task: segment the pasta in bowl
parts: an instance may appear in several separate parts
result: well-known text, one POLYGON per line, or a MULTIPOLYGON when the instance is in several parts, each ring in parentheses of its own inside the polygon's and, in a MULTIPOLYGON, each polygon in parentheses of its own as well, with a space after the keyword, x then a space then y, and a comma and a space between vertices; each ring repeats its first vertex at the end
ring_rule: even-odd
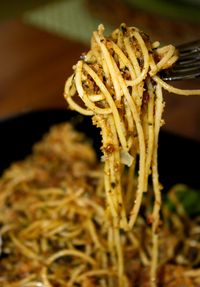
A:
MULTIPOLYGON (((107 282, 109 277, 117 283, 117 271, 115 267, 109 264, 106 268, 101 259, 100 253, 96 240, 100 241, 104 248, 101 252, 102 256, 109 259, 108 251, 106 227, 103 227, 106 221, 104 208, 105 202, 105 195, 103 189, 103 167, 99 160, 101 153, 99 155, 100 140, 98 132, 91 124, 90 120, 64 110, 47 110, 24 114, 0 124, 1 135, 8 147, 15 140, 19 158, 14 158, 14 147, 11 151, 10 164, 14 160, 19 160, 8 168, 8 162, 3 166, 7 168, 0 179, 1 193, 0 219, 1 223, 1 243, 0 278, 1 286, 64 286, 68 285, 75 286, 86 284, 96 286, 101 286, 103 281, 107 282), (31 153, 31 146, 37 142, 31 153), (91 139, 95 139, 91 147, 91 139), (43 134, 47 134, 39 141, 43 134), (91 256, 93 260, 87 259, 91 256)), ((198 242, 198 219, 199 211, 193 209, 198 208, 197 192, 193 192, 193 201, 191 198, 192 190, 182 186, 177 186, 169 192, 163 191, 163 211, 160 238, 158 280, 163 287, 190 281, 190 286, 196 286, 190 280, 198 280, 198 244, 192 247, 190 243, 198 242), (185 202, 192 201, 189 208, 180 197, 183 192, 185 196, 185 202), (177 194, 179 203, 174 202, 173 196, 177 194), (178 213, 181 207, 186 209, 184 213, 178 213)), ((147 224, 148 218, 152 204, 145 198, 142 204, 141 210, 134 229, 128 234, 121 234, 125 239, 123 246, 125 254, 126 270, 131 281, 136 286, 146 286, 149 281, 149 272, 151 252, 151 225, 147 224)), ((170 174, 171 184, 182 182, 192 184, 187 175, 192 171, 193 183, 198 188, 198 172, 190 161, 199 149, 199 144, 189 140, 161 132, 158 156, 161 182, 169 182, 168 178, 170 174), (185 157, 184 161, 178 160, 184 150, 191 150, 190 157, 185 157), (175 169, 179 169, 182 178, 170 168, 172 158, 174 162, 175 169), (173 144, 173 150, 166 154, 166 148, 169 144, 173 144)))

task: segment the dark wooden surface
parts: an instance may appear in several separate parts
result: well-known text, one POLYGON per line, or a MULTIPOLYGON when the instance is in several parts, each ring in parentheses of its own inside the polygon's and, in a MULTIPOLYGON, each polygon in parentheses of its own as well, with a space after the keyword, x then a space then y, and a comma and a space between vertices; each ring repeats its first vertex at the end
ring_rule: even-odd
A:
MULTIPOLYGON (((63 96, 64 85, 65 81, 72 71, 72 67, 76 62, 82 52, 89 48, 82 44, 66 38, 63 38, 28 25, 17 20, 1 24, 0 29, 0 102, 0 118, 4 118, 23 111, 45 108, 57 108, 66 106, 63 96)), ((200 140, 200 96, 186 97, 171 95, 166 95, 165 121, 166 121, 165 129, 195 139, 200 140)), ((188 88, 200 88, 200 80, 190 82, 176 83, 179 87, 188 88)))
POLYGON ((64 82, 71 73, 73 64, 75 64, 81 53, 86 50, 85 46, 69 39, 64 39, 28 25, 26 25, 19 21, 11 21, 0 26, 0 66, 0 117, 2 117, 15 113, 31 109, 54 107, 63 107, 65 103, 63 96, 64 82))

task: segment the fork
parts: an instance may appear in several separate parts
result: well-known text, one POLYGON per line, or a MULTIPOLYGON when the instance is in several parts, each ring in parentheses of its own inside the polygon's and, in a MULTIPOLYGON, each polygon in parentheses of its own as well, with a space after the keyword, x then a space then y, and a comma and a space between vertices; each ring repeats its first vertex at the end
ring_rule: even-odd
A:
POLYGON ((179 45, 177 48, 179 52, 179 58, 177 62, 172 66, 172 68, 164 70, 160 72, 160 76, 163 80, 168 81, 180 80, 193 79, 200 77, 200 39, 198 39, 198 40, 179 45))

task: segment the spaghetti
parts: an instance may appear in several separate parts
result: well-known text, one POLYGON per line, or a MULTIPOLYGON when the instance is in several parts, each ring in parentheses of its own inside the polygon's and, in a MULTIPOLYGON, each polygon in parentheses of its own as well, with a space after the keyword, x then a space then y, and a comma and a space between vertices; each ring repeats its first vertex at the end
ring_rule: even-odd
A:
POLYGON ((34 146, 32 154, 22 161, 13 164, 0 179, 0 286, 5 287, 101 287, 157 286, 170 287, 179 286, 198 287, 200 283, 200 241, 199 219, 190 219, 178 199, 176 186, 168 193, 174 208, 173 212, 164 204, 162 211, 165 224, 160 229, 160 218, 161 194, 158 174, 157 157, 158 138, 160 127, 163 123, 162 116, 164 106, 162 88, 185 95, 200 94, 200 91, 177 90, 162 81, 159 77, 159 71, 172 65, 178 57, 176 49, 171 45, 161 48, 158 42, 152 43, 146 35, 135 28, 128 28, 123 24, 109 37, 104 37, 102 24, 93 35, 91 49, 87 54, 82 55, 80 60, 74 68, 74 73, 66 82, 65 95, 70 107, 87 116, 92 116, 94 124, 101 129, 103 158, 104 166, 96 160, 95 152, 82 134, 76 132, 70 124, 62 124, 51 128, 41 141, 34 146), (193 257, 189 256, 191 248, 193 257), (153 206, 150 200, 154 197, 153 206))
POLYGON ((74 74, 67 80, 65 88, 65 97, 71 108, 85 115, 92 116, 93 123, 101 129, 104 166, 104 182, 107 206, 106 212, 112 234, 111 253, 115 253, 118 262, 119 286, 124 286, 124 265, 122 245, 120 237, 120 229, 129 232, 135 224, 142 202, 143 194, 148 191, 148 181, 151 174, 154 194, 154 204, 151 216, 152 230, 152 243, 151 286, 156 286, 156 272, 158 261, 158 241, 159 217, 161 202, 161 197, 157 161, 157 154, 159 130, 163 123, 162 116, 164 105, 162 87, 170 92, 185 95, 200 94, 200 90, 182 90, 174 88, 161 80, 158 75, 161 70, 172 66, 178 58, 178 51, 171 45, 160 47, 158 42, 151 43, 148 36, 134 27, 127 27, 124 23, 108 37, 104 37, 104 28, 101 24, 93 34, 91 42, 91 49, 88 53, 84 54, 74 67, 74 74), (133 175, 138 173, 137 182, 133 175), (133 189, 136 184, 137 188, 133 189))

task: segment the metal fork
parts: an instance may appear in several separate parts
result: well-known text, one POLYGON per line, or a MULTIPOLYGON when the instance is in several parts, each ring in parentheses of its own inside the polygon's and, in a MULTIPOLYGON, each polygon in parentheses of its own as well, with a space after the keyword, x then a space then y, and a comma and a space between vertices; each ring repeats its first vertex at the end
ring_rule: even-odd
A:
POLYGON ((179 58, 177 62, 172 66, 172 68, 161 71, 160 74, 161 78, 166 81, 182 80, 189 79, 194 79, 200 77, 200 39, 198 39, 198 40, 179 45, 177 48, 179 52, 179 58))

